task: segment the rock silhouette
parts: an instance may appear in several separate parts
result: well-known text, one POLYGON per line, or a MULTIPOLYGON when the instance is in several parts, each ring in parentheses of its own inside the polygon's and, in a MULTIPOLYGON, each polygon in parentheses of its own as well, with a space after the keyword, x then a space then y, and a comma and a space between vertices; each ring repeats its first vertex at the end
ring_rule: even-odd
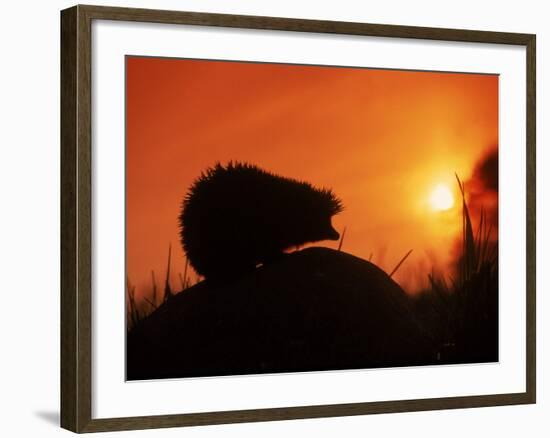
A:
POLYGON ((318 247, 312 247, 286 255, 272 264, 262 266, 249 274, 225 285, 204 281, 184 291, 165 303, 131 331, 127 339, 127 380, 329 370, 424 365, 436 362, 432 342, 415 320, 406 293, 381 270, 372 263, 345 253, 318 247))

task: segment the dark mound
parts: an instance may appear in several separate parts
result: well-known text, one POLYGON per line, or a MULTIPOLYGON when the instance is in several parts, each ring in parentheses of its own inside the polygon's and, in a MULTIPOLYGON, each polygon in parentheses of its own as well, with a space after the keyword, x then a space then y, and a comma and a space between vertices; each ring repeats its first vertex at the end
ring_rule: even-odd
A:
POLYGON ((408 297, 403 290, 380 269, 367 261, 342 252, 316 247, 289 254, 274 263, 263 266, 246 276, 225 286, 205 281, 177 295, 158 309, 129 333, 127 340, 127 376, 128 380, 179 377, 250 374, 422 365, 436 362, 430 342, 413 317, 408 297))

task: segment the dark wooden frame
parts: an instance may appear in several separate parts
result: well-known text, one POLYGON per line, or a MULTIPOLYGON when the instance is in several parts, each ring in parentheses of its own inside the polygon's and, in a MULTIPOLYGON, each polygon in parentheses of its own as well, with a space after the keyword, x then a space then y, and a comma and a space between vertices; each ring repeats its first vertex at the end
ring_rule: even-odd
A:
POLYGON ((251 16, 104 7, 80 5, 61 11, 61 426, 74 432, 89 432, 292 419, 490 406, 536 403, 536 354, 535 223, 536 210, 535 197, 535 136, 536 80, 535 75, 536 35, 525 34, 341 22, 251 16), (119 418, 92 419, 91 316, 91 71, 91 22, 100 19, 212 26, 388 37, 519 45, 526 47, 527 157, 527 264, 527 296, 526 343, 527 349, 526 392, 505 394, 296 407, 119 418))

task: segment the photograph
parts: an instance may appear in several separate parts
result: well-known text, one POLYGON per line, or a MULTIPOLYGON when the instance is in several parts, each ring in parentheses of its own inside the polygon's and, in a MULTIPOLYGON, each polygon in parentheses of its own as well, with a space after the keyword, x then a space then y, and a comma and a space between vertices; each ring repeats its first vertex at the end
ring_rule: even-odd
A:
POLYGON ((319 65, 127 55, 125 61, 125 282, 126 327, 126 380, 144 380, 491 363, 499 361, 499 79, 498 73, 408 70, 338 65, 319 65))

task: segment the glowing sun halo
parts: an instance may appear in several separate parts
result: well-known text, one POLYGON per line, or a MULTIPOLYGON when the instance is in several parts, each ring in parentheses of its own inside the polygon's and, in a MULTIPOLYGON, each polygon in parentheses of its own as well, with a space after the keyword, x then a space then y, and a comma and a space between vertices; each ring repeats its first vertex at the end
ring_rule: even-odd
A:
POLYGON ((431 193, 429 200, 432 209, 436 211, 442 211, 449 210, 454 204, 454 198, 452 192, 445 184, 441 184, 436 186, 431 193))

